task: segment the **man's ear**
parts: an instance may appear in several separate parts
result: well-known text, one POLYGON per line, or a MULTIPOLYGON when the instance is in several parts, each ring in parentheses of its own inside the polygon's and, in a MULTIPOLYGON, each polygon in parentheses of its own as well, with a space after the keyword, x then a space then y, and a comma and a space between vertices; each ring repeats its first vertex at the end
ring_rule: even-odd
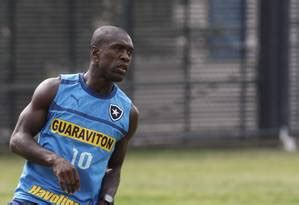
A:
POLYGON ((100 49, 94 46, 91 48, 91 55, 92 59, 96 62, 99 62, 100 54, 100 49))

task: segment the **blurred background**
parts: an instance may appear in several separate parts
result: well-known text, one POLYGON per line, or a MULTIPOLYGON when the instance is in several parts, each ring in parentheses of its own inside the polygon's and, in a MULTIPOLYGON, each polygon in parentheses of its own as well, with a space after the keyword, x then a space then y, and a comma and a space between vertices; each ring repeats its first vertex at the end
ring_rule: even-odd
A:
POLYGON ((182 143, 193 145, 217 145, 277 143, 279 132, 282 128, 296 136, 299 130, 299 111, 298 98, 299 94, 298 75, 299 69, 298 64, 299 0, 278 1, 236 0, 115 0, 56 0, 48 1, 26 0, 2 0, 0 10, 0 80, 0 127, 1 143, 6 144, 20 112, 29 101, 34 89, 44 78, 56 76, 61 73, 82 72, 87 69, 89 57, 88 45, 93 30, 99 26, 109 24, 118 25, 126 29, 133 37, 136 51, 128 78, 121 86, 135 102, 141 112, 140 128, 132 144, 137 146, 166 145, 176 145, 182 143))
MULTIPOLYGON (((90 38, 94 29, 100 26, 110 24, 121 26, 133 37, 135 52, 127 79, 120 85, 133 100, 141 112, 139 129, 131 145, 140 148, 157 147, 161 148, 172 147, 214 148, 225 147, 284 147, 290 151, 296 151, 296 137, 299 133, 299 62, 299 0, 130 0, 5 0, 1 0, 0 7, 0 135, 1 152, 6 152, 9 138, 20 112, 29 101, 34 89, 43 79, 56 76, 61 73, 82 72, 87 70, 89 55, 88 47, 90 38)), ((287 160, 287 156, 279 154, 281 161, 287 160)), ((237 199, 236 204, 246 204, 245 201, 237 199)), ((294 183, 299 186, 298 177, 294 183)), ((276 154, 272 159, 275 165, 276 154)), ((216 158, 222 155, 216 152, 216 158)), ((257 156, 268 156, 264 153, 257 156)), ((252 157, 252 151, 247 155, 252 157)), ((297 196, 295 205, 299 201, 297 196)))

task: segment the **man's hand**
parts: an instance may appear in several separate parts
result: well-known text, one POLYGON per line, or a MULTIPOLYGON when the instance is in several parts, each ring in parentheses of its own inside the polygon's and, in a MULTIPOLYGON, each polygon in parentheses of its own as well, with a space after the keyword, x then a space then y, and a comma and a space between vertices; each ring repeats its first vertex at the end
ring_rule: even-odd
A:
POLYGON ((62 158, 57 158, 54 163, 53 168, 54 173, 57 177, 62 190, 69 194, 73 194, 75 191, 79 190, 80 186, 80 181, 78 172, 72 164, 66 160, 62 158))

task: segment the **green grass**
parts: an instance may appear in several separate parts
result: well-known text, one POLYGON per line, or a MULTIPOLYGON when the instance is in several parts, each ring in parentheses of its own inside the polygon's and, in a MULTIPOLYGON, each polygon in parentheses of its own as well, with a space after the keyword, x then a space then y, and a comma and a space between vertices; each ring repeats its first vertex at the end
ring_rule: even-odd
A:
MULTIPOLYGON (((143 151, 130 151, 123 168, 122 178, 116 202, 120 205, 219 205, 299 205, 299 154, 290 154, 282 151, 265 149, 225 150, 154 150, 143 151)), ((23 160, 11 155, 0 155, 0 164, 2 172, 0 176, 0 204, 4 204, 10 200, 21 171, 23 160)))
POLYGON ((15 155, 0 154, 0 204, 7 204, 11 198, 17 184, 17 181, 20 175, 22 167, 24 162, 22 158, 18 157, 15 155))

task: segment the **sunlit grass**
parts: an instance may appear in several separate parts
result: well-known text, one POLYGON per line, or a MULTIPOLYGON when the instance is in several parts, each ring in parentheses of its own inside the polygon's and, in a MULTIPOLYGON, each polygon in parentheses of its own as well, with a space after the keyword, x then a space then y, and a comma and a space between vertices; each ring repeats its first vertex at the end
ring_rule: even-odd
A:
MULTIPOLYGON (((227 150, 171 150, 153 149, 151 150, 138 150, 130 151, 124 165, 123 170, 121 183, 116 201, 118 205, 219 205, 299 205, 299 154, 290 154, 279 150, 263 149, 227 150)), ((2 171, 0 177, 0 204, 6 204, 11 198, 19 177, 23 163, 23 159, 12 155, 0 155, 0 165, 2 171)))
POLYGON ((170 205, 177 205, 181 204, 192 205, 258 205, 276 205, 299 204, 299 178, 298 174, 299 168, 299 154, 290 154, 279 151, 269 150, 261 150, 205 151, 193 150, 189 151, 183 150, 150 150, 145 152, 131 152, 124 167, 122 181, 119 193, 118 200, 119 204, 127 205, 132 204, 152 205, 157 204, 170 205))

